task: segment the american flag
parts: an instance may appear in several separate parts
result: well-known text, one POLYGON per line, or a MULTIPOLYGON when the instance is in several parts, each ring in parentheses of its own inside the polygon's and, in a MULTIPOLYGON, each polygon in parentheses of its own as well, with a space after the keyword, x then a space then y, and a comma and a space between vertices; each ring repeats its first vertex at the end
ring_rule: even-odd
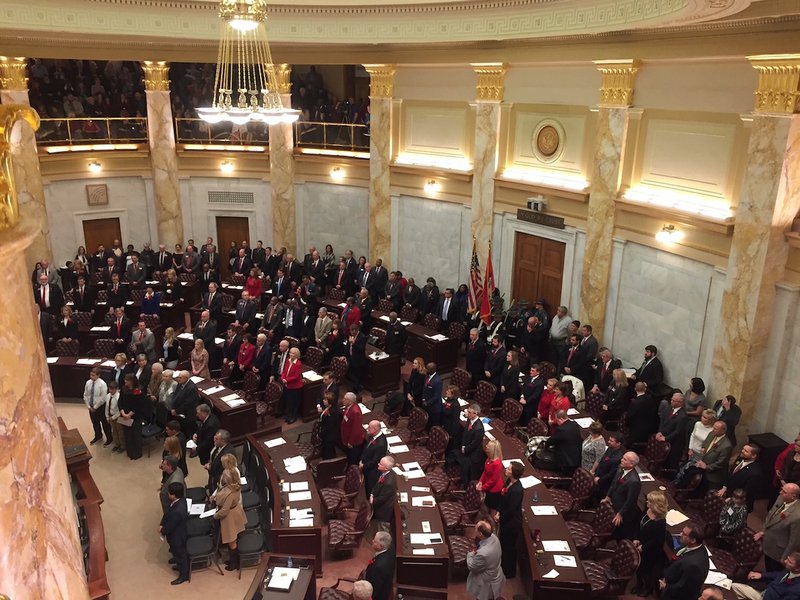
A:
POLYGON ((483 284, 477 252, 476 241, 473 237, 473 249, 470 269, 469 288, 469 313, 471 314, 480 308, 481 302, 483 284))
POLYGON ((487 326, 491 323, 491 314, 492 310, 490 300, 493 291, 495 287, 495 283, 493 271, 492 258, 491 242, 489 242, 489 248, 483 289, 481 302, 480 317, 487 326))

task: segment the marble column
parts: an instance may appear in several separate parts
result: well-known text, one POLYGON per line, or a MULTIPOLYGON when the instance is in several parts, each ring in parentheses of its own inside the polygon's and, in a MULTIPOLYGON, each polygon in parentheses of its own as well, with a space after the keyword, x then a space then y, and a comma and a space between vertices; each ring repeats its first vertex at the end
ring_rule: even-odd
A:
POLYGON ((769 341, 770 327, 774 317, 776 286, 784 276, 789 247, 785 235, 800 210, 800 86, 800 54, 750 57, 751 64, 759 72, 759 82, 741 189, 736 206, 736 217, 721 308, 720 327, 716 340, 712 362, 713 384, 719 394, 731 394, 737 398, 742 409, 745 433, 755 405, 759 400, 759 389, 769 341))
POLYGON ((478 77, 476 101, 474 105, 475 111, 475 142, 474 146, 471 227, 472 234, 476 241, 478 257, 485 263, 493 233, 494 195, 495 188, 494 181, 498 165, 498 143, 501 107, 504 91, 504 77, 507 67, 501 63, 478 63, 471 65, 478 77))
POLYGON ((0 554, 0 594, 14 599, 41 598, 89 600, 75 518, 75 512, 42 339, 38 324, 38 310, 31 297, 30 272, 20 258, 41 235, 41 227, 29 210, 18 213, 18 200, 15 192, 11 132, 14 122, 22 118, 34 131, 38 126, 39 118, 29 106, 9 105, 0 108, 0 262, 4 267, 0 272, 0 304, 18 308, 0 311, 0 483, 4 492, 0 498, 0 539, 4 540, 0 554))
POLYGON ((623 167, 623 161, 629 121, 628 108, 632 105, 634 77, 638 69, 638 62, 633 60, 595 61, 602 76, 596 133, 593 144, 592 170, 590 176, 590 184, 579 316, 581 321, 592 325, 594 336, 603 341, 611 269, 616 205, 623 167))
POLYGON ((369 246, 368 259, 373 262, 379 258, 392 269, 391 242, 391 217, 392 211, 390 177, 392 113, 392 102, 394 78, 396 66, 385 64, 364 64, 370 76, 370 179, 369 202, 369 246))
POLYGON ((177 243, 184 243, 183 219, 180 201, 176 147, 168 77, 169 65, 162 61, 155 62, 144 61, 142 65, 145 77, 147 112, 148 137, 153 178, 155 209, 159 239, 150 241, 154 247, 162 243, 170 247, 177 243))
MULTIPOLYGON (((293 123, 281 123, 269 126, 269 148, 271 195, 273 215, 273 247, 278 248, 285 246, 291 252, 300 253, 296 222, 296 209, 294 189, 294 175, 295 171, 293 123)), ((290 79, 291 69, 289 65, 281 64, 274 67, 276 84, 283 108, 291 108, 291 86, 290 79)))
MULTIPOLYGON (((46 259, 52 262, 52 252, 49 237, 49 225, 35 136, 33 131, 22 122, 13 130, 10 141, 17 195, 21 211, 30 215, 33 223, 37 224, 39 233, 34 238, 26 253, 26 262, 31 271, 36 262, 46 259)), ((25 72, 27 59, 0 57, 0 103, 9 104, 30 105, 25 72)))

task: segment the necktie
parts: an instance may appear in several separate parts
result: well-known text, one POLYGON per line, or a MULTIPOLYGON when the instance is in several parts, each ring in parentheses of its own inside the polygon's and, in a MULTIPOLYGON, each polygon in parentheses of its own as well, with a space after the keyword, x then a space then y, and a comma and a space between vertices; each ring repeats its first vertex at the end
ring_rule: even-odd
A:
POLYGON ((94 409, 95 399, 95 388, 96 380, 92 380, 90 391, 90 407, 94 409))
POLYGON ((570 351, 567 362, 568 364, 572 362, 571 361, 577 349, 577 347, 573 347, 570 351))
POLYGON ((143 339, 143 337, 144 333, 140 331, 139 334, 139 341, 140 343, 143 339))
POLYGON ((118 319, 117 322, 117 329, 118 337, 121 337, 121 319, 118 319))
POLYGON ((364 287, 366 287, 369 275, 369 272, 365 272, 364 277, 364 287))
POLYGON ((445 299, 443 306, 442 316, 443 320, 447 319, 449 304, 449 299, 445 299))
POLYGON ((211 305, 213 300, 214 294, 215 293, 211 293, 209 296, 209 308, 211 305))
POLYGON ((385 474, 381 474, 379 478, 379 483, 383 483, 385 479, 385 474))
POLYGON ((243 267, 243 262, 244 258, 241 258, 240 261, 240 269, 244 268, 243 267))
POLYGON ((473 426, 473 424, 471 421, 468 426, 468 431, 471 431, 473 426))
POLYGON ((783 583, 784 582, 788 579, 789 575, 789 574, 788 570, 787 573, 780 579, 779 583, 783 583))
POLYGON ((206 324, 207 323, 202 321, 201 320, 200 325, 201 331, 205 326, 206 324))
POLYGON ((735 467, 733 471, 733 474, 735 474, 739 472, 743 467, 744 462, 739 462, 735 467))
POLYGON ((42 286, 42 305, 45 307, 47 307, 46 302, 46 286, 42 286))
POLYGON ((337 284, 338 285, 340 286, 342 281, 342 277, 345 271, 341 270, 339 272, 337 284))

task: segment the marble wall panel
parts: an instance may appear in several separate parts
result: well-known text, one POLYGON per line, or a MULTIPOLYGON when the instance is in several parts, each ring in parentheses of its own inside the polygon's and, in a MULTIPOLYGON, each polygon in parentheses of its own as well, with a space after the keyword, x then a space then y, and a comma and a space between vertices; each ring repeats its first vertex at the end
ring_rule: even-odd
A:
POLYGON ((624 247, 613 336, 613 351, 626 367, 637 367, 642 363, 644 345, 653 344, 659 348, 659 356, 665 368, 665 382, 684 389, 691 377, 699 376, 708 381, 710 376, 701 372, 700 351, 714 267, 652 248, 629 242, 624 247))
MULTIPOLYGON (((309 246, 314 245, 323 253, 325 244, 331 244, 337 256, 343 255, 345 250, 352 249, 355 256, 368 255, 369 209, 369 192, 366 188, 317 183, 297 184, 296 189, 298 236, 302 242, 301 253, 298 249, 298 254, 304 254, 309 246)), ((373 260, 378 257, 369 257, 373 260)))

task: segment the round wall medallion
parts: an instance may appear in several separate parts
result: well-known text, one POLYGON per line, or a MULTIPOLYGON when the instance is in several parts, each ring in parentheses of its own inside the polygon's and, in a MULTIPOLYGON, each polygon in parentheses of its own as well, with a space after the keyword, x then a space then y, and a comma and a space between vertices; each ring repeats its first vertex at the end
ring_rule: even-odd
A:
POLYGON ((565 139, 564 130, 560 123, 552 119, 546 119, 539 122, 534 129, 531 141, 532 150, 534 154, 540 162, 551 163, 557 161, 563 152, 565 139))

